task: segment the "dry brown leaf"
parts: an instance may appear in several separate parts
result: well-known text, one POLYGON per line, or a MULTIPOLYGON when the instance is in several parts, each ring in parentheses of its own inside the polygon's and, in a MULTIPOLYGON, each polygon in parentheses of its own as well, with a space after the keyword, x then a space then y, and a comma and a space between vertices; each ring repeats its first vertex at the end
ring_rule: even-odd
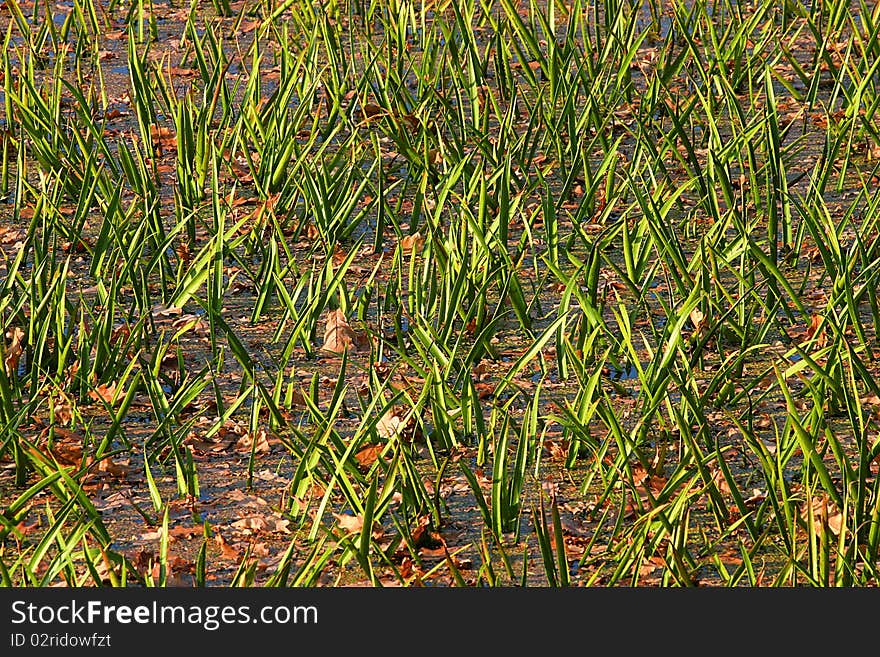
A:
POLYGON ((179 315, 182 313, 182 309, 175 306, 168 306, 161 303, 156 303, 151 309, 152 317, 159 319, 179 315))
POLYGON ((477 393, 478 399, 487 399, 493 396, 495 392, 495 386, 491 383, 484 383, 480 382, 474 384, 474 389, 477 393))
POLYGON ((231 560, 238 560, 239 556, 239 552, 225 540, 219 530, 215 535, 214 539, 221 551, 221 555, 224 559, 231 560))
POLYGON ((361 531, 363 527, 363 516, 360 514, 355 515, 349 514, 341 514, 333 513, 333 515, 336 519, 340 528, 349 533, 357 533, 361 531))
POLYGON ((843 523, 843 515, 837 505, 832 501, 828 495, 823 493, 814 495, 809 506, 805 503, 801 510, 801 517, 806 521, 811 514, 813 523, 821 527, 826 527, 835 535, 839 535, 842 529, 843 523))
POLYGON ((72 405, 70 400, 63 392, 59 392, 57 396, 52 399, 52 407, 55 421, 63 425, 67 425, 72 421, 73 413, 72 405))
POLYGON ((101 400, 107 403, 111 403, 113 400, 116 393, 116 386, 115 382, 110 384, 101 384, 95 387, 95 389, 89 391, 88 396, 95 401, 101 400))
POLYGON ((114 461, 111 457, 106 457, 98 461, 97 470, 112 477, 123 479, 129 474, 129 468, 128 464, 114 461))
POLYGON ((399 243, 402 251, 419 253, 422 249, 425 241, 425 238, 418 232, 405 236, 399 240, 399 243))
POLYGON ((693 325, 696 332, 700 335, 707 328, 708 322, 703 312, 696 308, 694 308, 690 313, 689 317, 693 325))
POLYGON ((14 327, 6 332, 6 338, 11 341, 5 348, 3 356, 4 367, 8 377, 13 377, 17 371, 23 351, 23 341, 25 334, 21 328, 14 327))
POLYGON ((380 106, 373 103, 367 103, 363 105, 363 111, 364 115, 367 120, 371 120, 382 116, 386 114, 385 110, 380 106))
POLYGON ((232 523, 231 526, 237 529, 253 532, 254 531, 264 531, 267 527, 267 522, 262 516, 251 516, 249 517, 243 518, 232 523))
POLYGON ((287 519, 276 517, 271 517, 267 519, 267 525, 270 531, 278 533, 283 533, 287 534, 291 533, 288 527, 291 522, 287 519))
POLYGON ((291 397, 291 407, 307 407, 306 395, 302 388, 297 388, 292 391, 291 397))
POLYGON ((290 521, 279 517, 253 515, 231 523, 231 526, 248 533, 262 532, 290 533, 288 526, 290 521))
POLYGON ((166 127, 155 124, 151 124, 149 129, 152 143, 154 148, 161 154, 166 150, 171 150, 176 149, 177 143, 176 136, 172 130, 166 127))
POLYGON ((383 450, 383 446, 379 445, 368 445, 362 448, 355 454, 355 458, 360 466, 364 468, 367 468, 377 460, 383 450))
POLYGON ((79 467, 83 461, 83 437, 74 431, 56 426, 52 428, 53 435, 51 447, 47 446, 50 432, 49 426, 43 430, 38 438, 38 442, 41 446, 41 454, 45 455, 50 454, 61 465, 79 467))
POLYGON ((168 534, 170 538, 179 539, 184 538, 184 539, 201 534, 203 532, 203 528, 198 526, 180 526, 169 529, 168 534))
POLYGON ((394 413, 394 409, 390 408, 380 417, 376 425, 376 429, 379 436, 385 439, 390 439, 394 437, 399 437, 406 427, 406 423, 399 416, 394 413))
POLYGON ((807 340, 815 338, 817 347, 821 348, 825 346, 827 342, 826 332, 824 327, 820 328, 823 319, 820 315, 813 314, 811 317, 811 322, 809 327, 807 328, 805 336, 807 340))
POLYGON ((419 524, 411 533, 413 544, 418 548, 426 548, 430 550, 435 550, 445 548, 446 544, 441 535, 431 527, 431 519, 429 515, 424 515, 419 518, 419 524))
POLYGON ((561 442, 556 440, 548 440, 544 442, 544 447, 552 458, 560 460, 566 458, 567 454, 567 451, 561 442))
POLYGON ((340 309, 330 310, 325 324, 324 341, 322 348, 323 350, 339 354, 343 353, 350 347, 357 351, 356 341, 357 337, 354 331, 348 323, 344 314, 340 309))
MULTIPOLYGON (((352 534, 358 533, 362 531, 364 522, 362 514, 355 515, 343 513, 332 513, 336 519, 339 526, 345 532, 352 534)), ((383 533, 380 523, 374 522, 372 529, 372 534, 373 538, 380 538, 383 533)))
POLYGON ((723 471, 719 468, 713 466, 712 471, 712 479, 718 490, 723 494, 731 495, 731 490, 723 471))
POLYGON ((263 429, 259 429, 255 435, 249 432, 240 437, 236 444, 236 449, 242 451, 251 452, 252 448, 255 453, 267 453, 271 451, 271 447, 267 432, 263 429))
POLYGON ((190 68, 179 67, 168 65, 165 69, 169 76, 170 77, 191 78, 197 76, 197 70, 190 68))

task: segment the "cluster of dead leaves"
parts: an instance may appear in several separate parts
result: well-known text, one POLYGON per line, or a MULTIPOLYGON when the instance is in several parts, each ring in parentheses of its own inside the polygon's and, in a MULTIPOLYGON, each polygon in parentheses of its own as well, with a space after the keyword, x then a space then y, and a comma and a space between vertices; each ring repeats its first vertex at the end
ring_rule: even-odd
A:
POLYGON ((130 472, 129 461, 106 455, 99 458, 91 451, 86 449, 86 442, 83 436, 76 431, 59 426, 45 426, 34 443, 28 450, 31 457, 46 463, 56 463, 60 466, 70 470, 85 469, 87 479, 107 476, 118 479, 125 479, 130 472))
MULTIPOLYGON (((369 123, 385 117, 391 118, 397 121, 406 124, 413 132, 418 131, 422 124, 421 120, 415 115, 411 113, 405 114, 400 114, 392 112, 374 103, 367 102, 363 104, 361 108, 365 123, 369 123)), ((355 92, 351 91, 346 96, 347 101, 353 98, 355 92)))
POLYGON ((26 236, 25 231, 5 226, 0 226, 0 245, 5 246, 18 246, 22 244, 26 236))
POLYGON ((231 450, 246 454, 266 454, 271 452, 274 445, 281 441, 276 434, 261 427, 254 431, 250 431, 246 423, 227 420, 219 430, 209 436, 198 428, 191 430, 183 443, 196 454, 224 453, 231 450))
POLYGON ((635 464, 632 468, 632 481, 639 500, 631 500, 627 502, 625 510, 626 517, 631 517, 640 513, 646 508, 650 508, 654 505, 650 501, 656 499, 663 491, 667 482, 666 478, 656 473, 649 472, 639 464, 635 464))

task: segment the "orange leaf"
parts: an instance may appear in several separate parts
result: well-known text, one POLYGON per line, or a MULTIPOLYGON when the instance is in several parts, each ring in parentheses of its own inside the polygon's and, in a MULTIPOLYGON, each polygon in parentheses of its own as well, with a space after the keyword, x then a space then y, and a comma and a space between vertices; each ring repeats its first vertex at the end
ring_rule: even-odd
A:
POLYGON ((413 252, 417 253, 421 251, 425 242, 425 238, 418 232, 405 236, 398 241, 402 250, 406 252, 413 252))
POLYGON ((358 451, 355 455, 356 460, 360 466, 366 468, 373 464, 379 457, 383 449, 382 445, 368 445, 358 451))
POLYGON ((99 384, 94 390, 90 390, 88 394, 90 398, 96 401, 102 400, 108 403, 112 402, 116 393, 116 386, 115 382, 110 384, 99 384))

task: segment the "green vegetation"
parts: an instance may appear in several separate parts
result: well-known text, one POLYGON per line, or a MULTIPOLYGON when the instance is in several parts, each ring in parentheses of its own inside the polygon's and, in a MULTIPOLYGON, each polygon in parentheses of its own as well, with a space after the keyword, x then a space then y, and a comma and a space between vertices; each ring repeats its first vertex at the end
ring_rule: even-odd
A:
POLYGON ((237 586, 439 585, 444 586, 875 586, 880 555, 880 351, 880 194, 880 8, 860 2, 501 0, 337 0, 329 2, 74 0, 60 4, 6 0, 2 15, 0 228, 0 579, 4 585, 237 586))

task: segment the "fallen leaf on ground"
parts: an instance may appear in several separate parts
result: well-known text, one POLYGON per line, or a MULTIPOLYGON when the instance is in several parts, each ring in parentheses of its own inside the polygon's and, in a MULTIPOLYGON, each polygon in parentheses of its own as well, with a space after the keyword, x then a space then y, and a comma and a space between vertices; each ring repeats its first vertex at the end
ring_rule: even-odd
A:
POLYGON ((367 445, 356 452, 355 457, 361 467, 367 468, 377 460, 383 450, 383 446, 379 445, 367 445))
POLYGON ((360 532, 363 526, 363 516, 360 514, 355 515, 349 514, 341 514, 333 513, 333 515, 336 519, 340 528, 349 533, 356 533, 360 532))
POLYGON ((180 526, 169 529, 169 537, 177 539, 184 538, 189 538, 200 534, 203 532, 203 528, 199 526, 180 526))
POLYGON ((267 433, 264 429, 259 429, 255 435, 250 432, 246 433, 236 442, 236 450, 249 452, 252 450, 257 453, 267 453, 271 451, 271 447, 267 433))
POLYGON ((430 515, 425 515, 419 518, 419 523, 415 529, 411 532, 411 537, 414 544, 417 548, 425 548, 433 550, 445 548, 445 542, 440 534, 431 526, 430 515))
MULTIPOLYGON (((340 528, 344 531, 351 534, 360 533, 363 528, 363 517, 361 513, 356 515, 343 513, 333 513, 340 528)), ((372 538, 380 538, 383 534, 383 530, 381 526, 378 522, 374 522, 372 529, 372 538)))
POLYGON ((82 464, 83 454, 83 437, 76 432, 57 426, 52 429, 54 433, 50 448, 48 442, 50 431, 49 427, 43 430, 38 440, 40 452, 44 456, 49 454, 61 465, 78 467, 82 464))
POLYGON ((220 549, 222 557, 229 560, 237 560, 239 557, 239 552, 227 542, 218 531, 215 535, 214 540, 220 549))
POLYGON ((176 137, 173 131, 169 128, 155 124, 151 124, 149 129, 152 143, 160 154, 167 150, 176 149, 177 144, 176 137))
POLYGON ((249 532, 254 532, 258 531, 265 532, 271 532, 290 533, 288 526, 290 521, 284 518, 267 516, 250 516, 231 523, 231 526, 237 529, 249 532))
POLYGON ((267 525, 266 521, 261 516, 250 516, 231 523, 231 526, 237 529, 252 531, 261 531, 266 529, 267 525))
POLYGON ((179 307, 166 305, 161 303, 157 303, 151 308, 151 312, 154 318, 160 318, 180 315, 183 310, 179 307))
POLYGON ((379 436, 385 439, 389 439, 400 436, 406 427, 406 424, 399 415, 395 414, 394 409, 390 408, 381 416, 376 425, 376 429, 379 436))
POLYGON ((376 104, 372 103, 367 103, 363 105, 363 112, 366 119, 369 120, 382 116, 386 113, 384 109, 380 106, 376 104))
POLYGON ((325 324, 324 341, 322 349, 329 352, 342 354, 350 347, 357 351, 356 341, 357 337, 354 331, 349 324, 343 312, 340 309, 330 310, 325 324))
POLYGON ((3 356, 4 366, 7 376, 11 377, 17 372, 19 364, 23 351, 23 339, 25 335, 24 331, 18 327, 14 327, 6 332, 6 338, 11 341, 6 347, 3 356))
POLYGON ((112 402, 116 393, 116 386, 115 382, 110 384, 101 384, 97 386, 92 390, 89 391, 88 396, 95 401, 103 401, 108 403, 112 402))
POLYGON ((403 251, 408 253, 411 252, 420 253, 425 242, 425 238, 418 232, 402 237, 399 241, 400 246, 403 251))
POLYGON ((100 472, 116 478, 124 478, 129 474, 130 470, 128 464, 115 461, 115 460, 109 457, 105 457, 98 462, 97 469, 100 472))

